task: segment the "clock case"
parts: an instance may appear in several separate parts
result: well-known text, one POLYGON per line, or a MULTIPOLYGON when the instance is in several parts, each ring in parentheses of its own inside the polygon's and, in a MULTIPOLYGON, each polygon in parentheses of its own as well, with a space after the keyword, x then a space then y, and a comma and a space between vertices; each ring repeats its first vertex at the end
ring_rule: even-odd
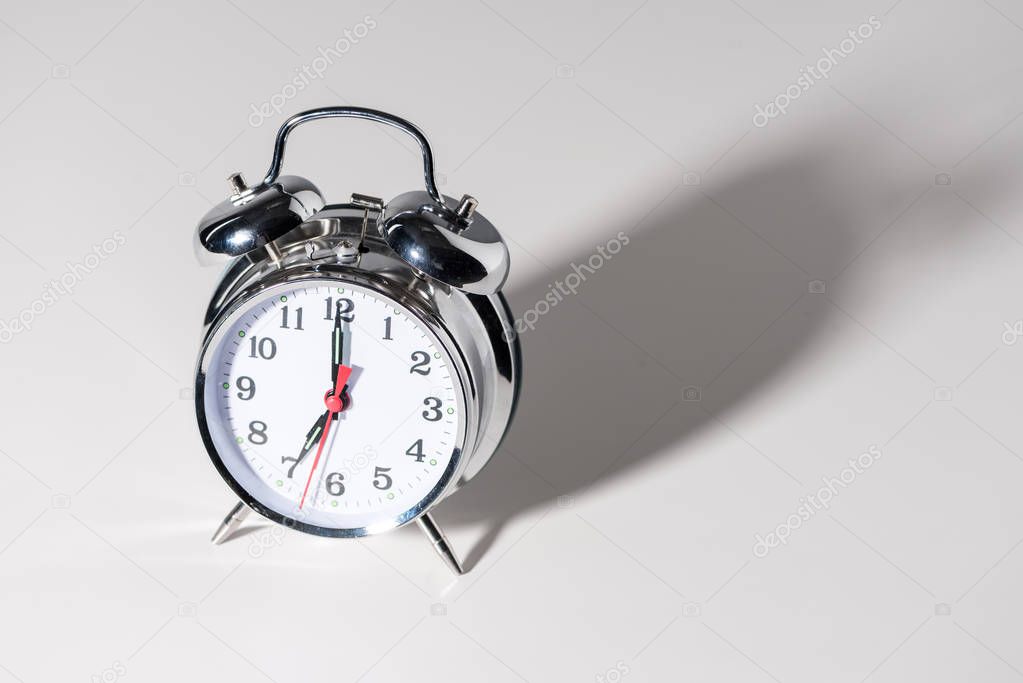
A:
POLYGON ((462 566, 428 510, 476 476, 498 448, 514 414, 521 381, 521 353, 511 312, 500 290, 508 271, 508 251, 495 228, 476 211, 476 199, 464 195, 460 201, 439 194, 434 181, 432 154, 426 138, 409 122, 382 112, 354 107, 329 107, 292 116, 278 131, 273 160, 264 182, 249 189, 239 174, 230 177, 232 196, 208 212, 196 230, 196 248, 202 262, 227 261, 225 269, 215 289, 204 318, 203 340, 195 380, 196 413, 202 439, 215 466, 242 501, 229 513, 213 537, 215 544, 227 539, 251 509, 276 522, 309 533, 328 536, 363 536, 367 529, 339 530, 310 525, 265 508, 230 476, 217 453, 205 418, 206 375, 218 331, 243 304, 274 285, 326 278, 363 285, 411 310, 439 341, 459 377, 464 399, 464 436, 445 482, 393 526, 417 521, 442 558, 459 574, 462 566), (394 126, 414 137, 423 151, 425 191, 407 192, 386 203, 374 197, 354 194, 348 203, 326 204, 316 186, 298 176, 279 176, 287 137, 294 128, 307 121, 338 117, 367 119, 394 126))

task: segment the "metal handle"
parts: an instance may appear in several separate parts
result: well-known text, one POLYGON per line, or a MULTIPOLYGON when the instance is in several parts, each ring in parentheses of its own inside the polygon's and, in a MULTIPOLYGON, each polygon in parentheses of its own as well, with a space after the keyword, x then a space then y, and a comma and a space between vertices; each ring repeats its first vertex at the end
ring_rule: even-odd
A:
POLYGON ((350 118, 365 119, 389 125, 405 132, 417 141, 422 152, 424 167, 424 178, 426 190, 435 201, 444 206, 443 200, 436 186, 432 152, 425 135, 413 124, 399 117, 373 109, 358 107, 323 107, 299 113, 286 120, 277 133, 271 165, 263 181, 266 186, 275 182, 282 168, 286 142, 291 131, 303 123, 321 118, 350 118))

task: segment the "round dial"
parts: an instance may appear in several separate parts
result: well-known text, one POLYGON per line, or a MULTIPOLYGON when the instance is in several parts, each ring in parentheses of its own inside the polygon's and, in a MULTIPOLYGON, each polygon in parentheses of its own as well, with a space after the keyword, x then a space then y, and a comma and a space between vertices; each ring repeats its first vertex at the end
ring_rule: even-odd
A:
POLYGON ((263 290, 236 309, 218 329, 201 362, 206 377, 201 410, 219 469, 234 487, 271 512, 305 530, 330 535, 362 535, 388 529, 412 519, 440 494, 457 466, 463 438, 464 393, 450 357, 431 330, 412 311, 368 287, 340 280, 317 279, 281 284, 263 290))

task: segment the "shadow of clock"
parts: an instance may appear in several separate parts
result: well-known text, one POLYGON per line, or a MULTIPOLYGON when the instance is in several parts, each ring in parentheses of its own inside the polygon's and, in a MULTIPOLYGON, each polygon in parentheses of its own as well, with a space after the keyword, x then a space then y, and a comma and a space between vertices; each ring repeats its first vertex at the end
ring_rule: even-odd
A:
MULTIPOLYGON (((938 191, 934 170, 895 143, 871 149, 853 134, 843 142, 840 123, 812 140, 723 178, 709 177, 699 185, 681 185, 638 226, 634 218, 610 223, 595 233, 624 244, 615 256, 590 261, 596 250, 579 251, 570 263, 529 282, 511 281, 506 292, 516 316, 535 311, 535 324, 520 335, 524 358, 524 382, 517 415, 498 454, 475 480, 437 508, 442 525, 484 527, 481 535, 466 556, 466 568, 475 567, 513 519, 583 499, 594 487, 612 486, 639 468, 656 467, 679 455, 679 444, 706 429, 728 429, 717 419, 783 375, 836 316, 843 316, 814 281, 828 282, 841 275, 843 287, 856 269, 845 270, 869 244, 924 193, 938 191), (576 289, 549 306, 538 303, 578 265, 601 262, 576 289), (891 169, 896 167, 915 169, 911 176, 891 169)), ((672 521, 641 515, 644 524, 670 526, 672 521)), ((580 206, 579 224, 597 221, 580 206)), ((1007 172, 995 179, 1009 192, 1007 172)), ((679 515, 684 515, 685 500, 676 500, 679 515)), ((920 244, 921 251, 949 246, 920 244)))

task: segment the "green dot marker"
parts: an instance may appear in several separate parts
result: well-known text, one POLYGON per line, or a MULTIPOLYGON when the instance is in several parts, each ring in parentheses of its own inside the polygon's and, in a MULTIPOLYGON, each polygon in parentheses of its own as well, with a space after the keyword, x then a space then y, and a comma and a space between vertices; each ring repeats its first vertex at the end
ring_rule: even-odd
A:
POLYGON ((453 414, 454 413, 454 409, 452 407, 448 407, 447 409, 447 413, 449 414, 453 414))
POLYGON ((387 498, 393 500, 394 498, 394 494, 392 493, 388 493, 387 498))
POLYGON ((286 295, 282 295, 280 298, 281 303, 282 302, 286 302, 288 300, 286 295))
POLYGON ((441 356, 439 352, 436 352, 432 355, 434 355, 434 358, 439 359, 441 356))
POLYGON ((226 390, 230 388, 230 384, 226 382, 225 381, 222 385, 222 387, 226 390))
POLYGON ((338 293, 344 293, 344 288, 340 287, 338 288, 337 289, 338 293))
POLYGON ((238 333, 239 338, 240 337, 244 337, 245 336, 245 332, 242 330, 241 329, 238 333))
POLYGON ((236 437, 236 440, 239 444, 243 442, 243 441, 242 437, 238 436, 240 437, 236 437))
POLYGON ((435 466, 437 464, 437 460, 436 459, 432 459, 429 461, 431 465, 435 466))
POLYGON ((277 486, 279 487, 283 485, 283 481, 281 480, 277 480, 276 483, 277 486))
POLYGON ((336 500, 334 500, 330 502, 333 507, 337 507, 338 506, 338 502, 336 500))

